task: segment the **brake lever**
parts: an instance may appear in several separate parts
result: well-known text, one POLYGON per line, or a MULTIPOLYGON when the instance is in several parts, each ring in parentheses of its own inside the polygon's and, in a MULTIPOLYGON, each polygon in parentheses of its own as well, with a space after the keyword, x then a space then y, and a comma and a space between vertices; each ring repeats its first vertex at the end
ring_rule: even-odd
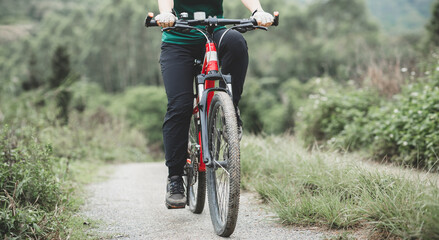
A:
POLYGON ((248 29, 247 28, 239 27, 235 27, 237 28, 232 28, 241 33, 244 33, 248 31, 248 29))
POLYGON ((161 31, 163 32, 171 30, 173 30, 177 27, 165 27, 167 28, 162 28, 161 31))
POLYGON ((253 24, 249 24, 247 25, 243 25, 232 27, 234 29, 241 33, 246 33, 244 32, 251 31, 257 29, 268 31, 268 28, 267 27, 259 26, 254 26, 253 24))
POLYGON ((268 31, 268 28, 263 26, 254 26, 255 29, 258 29, 268 31))
POLYGON ((185 24, 178 23, 171 27, 167 27, 162 29, 162 33, 164 31, 174 30, 178 32, 187 33, 191 31, 191 29, 187 29, 187 25, 185 24))

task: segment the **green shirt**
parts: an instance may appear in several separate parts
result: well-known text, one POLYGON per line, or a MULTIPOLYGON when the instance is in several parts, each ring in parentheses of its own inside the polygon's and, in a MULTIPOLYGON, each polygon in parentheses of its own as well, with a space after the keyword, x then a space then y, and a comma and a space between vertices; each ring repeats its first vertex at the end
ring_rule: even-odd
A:
MULTIPOLYGON (((187 12, 189 15, 189 19, 193 19, 193 12, 206 12, 206 17, 211 16, 215 16, 219 18, 223 18, 223 11, 222 4, 223 0, 174 0, 174 9, 177 15, 183 12, 187 12)), ((205 43, 205 38, 199 31, 193 30, 189 33, 183 33, 172 31, 167 31, 162 34, 162 41, 164 42, 178 44, 200 44, 205 43)), ((218 27, 216 30, 224 27, 218 27)))

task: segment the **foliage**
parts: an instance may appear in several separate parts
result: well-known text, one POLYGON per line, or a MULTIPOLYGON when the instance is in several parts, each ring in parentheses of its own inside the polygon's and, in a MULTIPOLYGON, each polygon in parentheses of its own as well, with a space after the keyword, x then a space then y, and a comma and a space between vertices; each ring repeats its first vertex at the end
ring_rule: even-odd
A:
MULTIPOLYGON (((246 34, 250 55, 250 63, 247 82, 240 108, 242 113, 246 131, 254 132, 279 133, 290 130, 296 125, 295 117, 303 100, 293 96, 293 92, 306 97, 313 91, 301 92, 301 84, 289 83, 292 78, 304 83, 315 77, 331 76, 341 82, 366 76, 375 78, 384 74, 371 74, 370 63, 380 60, 400 70, 401 66, 412 67, 411 62, 415 55, 412 47, 417 38, 402 37, 387 44, 378 37, 379 29, 371 20, 363 1, 316 1, 304 8, 299 8, 295 3, 277 0, 264 4, 265 11, 282 10, 280 27, 270 28, 270 32, 254 31, 246 34), (257 86, 256 82, 263 83, 263 87, 257 86)), ((46 14, 33 33, 33 37, 4 48, 4 60, 0 54, 0 77, 9 80, 0 87, 18 94, 31 76, 36 76, 42 84, 54 79, 46 69, 58 46, 68 46, 71 72, 79 73, 90 82, 98 83, 105 91, 122 91, 128 87, 141 84, 152 85, 161 85, 159 66, 157 62, 160 49, 160 32, 156 29, 144 29, 140 19, 144 19, 145 11, 140 6, 147 6, 148 11, 157 11, 157 1, 142 2, 138 0, 118 1, 105 0, 99 5, 91 7, 84 2, 68 8, 61 16, 57 11, 46 14), (34 58, 31 65, 28 60, 34 58)), ((249 14, 247 9, 239 2, 224 2, 226 17, 240 18, 249 14)), ((79 110, 84 107, 79 98, 73 96, 74 108, 79 110)), ((160 140, 158 132, 152 142, 160 140)))
POLYGON ((111 101, 111 95, 105 94, 100 85, 96 83, 92 83, 88 82, 84 79, 79 80, 74 82, 69 87, 70 91, 74 92, 72 99, 72 108, 76 109, 79 112, 83 112, 89 109, 93 109, 94 110, 100 107, 109 105, 111 101))
POLYGON ((11 24, 23 22, 35 21, 39 21, 43 19, 47 14, 52 12, 56 12, 60 14, 66 15, 79 5, 83 5, 90 8, 95 5, 99 3, 99 1, 93 0, 2 0, 0 4, 0 24, 11 24))
POLYGON ((300 119, 299 134, 304 140, 306 146, 311 146, 316 142, 321 144, 324 143, 337 144, 337 147, 345 149, 357 149, 360 147, 364 147, 367 142, 367 130, 363 127, 368 121, 366 118, 371 107, 379 105, 380 99, 376 92, 367 89, 357 90, 351 87, 336 86, 332 88, 322 88, 317 92, 309 96, 310 102, 305 106, 300 114, 300 119))
POLYGON ((51 232, 55 224, 50 219, 57 203, 60 201, 60 185, 52 168, 54 161, 51 155, 51 146, 45 146, 36 139, 30 129, 11 130, 7 126, 3 126, 0 133, 0 208, 0 235, 6 238, 20 236, 25 236, 32 238, 48 237, 47 234, 51 232), (51 214, 46 215, 46 212, 51 214))
POLYGON ((136 87, 125 90, 125 92, 118 96, 117 100, 112 102, 110 108, 112 112, 127 119, 132 126, 136 127, 144 133, 147 138, 150 145, 162 146, 162 130, 161 132, 164 117, 166 112, 166 105, 167 101, 164 88, 159 87, 136 87))
POLYGON ((66 48, 62 46, 58 46, 56 49, 52 58, 52 74, 53 74, 49 81, 49 86, 52 90, 53 89, 60 87, 65 81, 69 75, 70 73, 70 62, 68 53, 66 48))
POLYGON ((68 125, 63 127, 48 128, 39 134, 44 141, 52 143, 54 156, 69 162, 80 161, 112 163, 117 162, 135 162, 148 161, 152 160, 147 147, 147 141, 144 136, 139 130, 131 128, 124 120, 113 116, 105 108, 98 108, 79 114, 75 112, 71 112, 71 120, 68 125))
POLYGON ((106 6, 89 20, 98 23, 93 25, 89 28, 89 35, 85 43, 84 62, 87 75, 94 81, 98 82, 108 91, 119 91, 131 86, 141 83, 152 85, 160 85, 160 74, 158 60, 160 48, 160 33, 159 29, 152 29, 146 30, 142 25, 146 13, 145 8, 151 9, 155 9, 157 5, 157 1, 151 1, 128 0, 124 1, 107 1, 106 6))
POLYGON ((373 154, 380 158, 387 157, 390 161, 405 165, 417 167, 435 171, 439 170, 439 103, 439 91, 438 84, 418 84, 405 90, 404 94, 396 96, 393 102, 378 109, 371 113, 371 117, 374 121, 370 122, 368 127, 375 139, 373 146, 373 154))
POLYGON ((65 47, 59 45, 56 49, 52 59, 52 69, 53 75, 49 81, 49 87, 52 89, 57 89, 56 98, 56 104, 58 109, 58 113, 57 117, 61 120, 63 124, 67 124, 69 119, 69 107, 71 100, 72 96, 72 92, 64 88, 63 89, 59 88, 65 83, 68 78, 70 74, 70 63, 69 56, 65 47))
POLYGON ((439 1, 436 1, 432 9, 432 15, 429 22, 426 27, 429 35, 429 42, 433 45, 437 47, 439 47, 439 1))
POLYGON ((439 237, 439 232, 437 226, 437 219, 439 215, 439 191, 435 177, 430 180, 426 180, 415 172, 403 171, 391 171, 362 163, 355 156, 315 151, 310 152, 298 146, 292 136, 271 136, 269 137, 251 137, 243 138, 241 151, 242 161, 242 183, 245 188, 256 190, 260 195, 272 208, 284 223, 305 226, 313 225, 324 226, 334 229, 356 229, 365 227, 373 231, 383 233, 377 239, 391 238, 414 239, 435 239, 439 237))
POLYGON ((36 70, 37 61, 36 57, 34 53, 33 52, 30 56, 29 63, 28 62, 29 74, 28 79, 23 81, 22 86, 23 90, 27 91, 30 90, 36 89, 41 86, 42 83, 41 82, 40 75, 37 69, 36 70))
POLYGON ((298 78, 302 83, 313 77, 330 76, 340 81, 344 81, 350 78, 357 78, 365 73, 365 67, 374 56, 370 53, 380 45, 378 34, 378 26, 371 22, 363 1, 316 1, 304 10, 298 8, 293 4, 282 1, 274 1, 278 4, 273 6, 273 11, 277 8, 286 9, 282 12, 281 23, 278 27, 270 29, 270 34, 256 32, 246 35, 250 48, 251 55, 249 72, 258 78, 267 76, 276 77, 282 82, 291 78, 298 78), (258 46, 258 49, 251 49, 252 46, 258 46), (340 14, 342 8, 343 14, 340 14))
POLYGON ((338 89, 337 84, 331 79, 326 77, 324 78, 315 78, 311 79, 305 83, 303 83, 298 80, 294 78, 288 80, 281 85, 279 89, 280 95, 282 99, 282 103, 286 105, 287 111, 286 121, 287 123, 286 129, 290 131, 296 130, 301 128, 299 120, 301 113, 306 105, 309 97, 318 94, 326 94, 326 90, 334 90, 338 89))
POLYGON ((301 122, 303 126, 300 133, 308 147, 315 142, 328 144, 346 150, 368 149, 371 155, 380 160, 384 158, 397 164, 406 165, 437 171, 439 159, 439 141, 438 134, 439 118, 438 77, 437 70, 433 67, 432 74, 423 81, 403 87, 402 93, 394 96, 393 101, 382 101, 376 92, 364 90, 345 89, 327 94, 311 95, 311 104, 303 111, 301 122))
MULTIPOLYGON (((36 70, 43 74, 41 78, 45 81, 50 78, 44 70, 57 45, 69 46, 72 71, 81 73, 94 82, 98 82, 107 91, 119 91, 136 84, 161 85, 159 66, 157 62, 160 49, 160 32, 156 29, 146 29, 141 27, 145 12, 143 6, 147 7, 149 11, 157 11, 157 2, 150 0, 146 2, 137 0, 119 1, 102 1, 102 7, 80 7, 70 8, 68 14, 46 14, 33 37, 18 44, 4 55, 9 57, 0 63, 0 69, 3 64, 9 70, 3 73, 5 79, 19 78, 23 79, 26 74, 25 59, 29 59, 29 53, 35 53, 37 60, 36 70)), ((259 78, 275 78, 282 83, 291 78, 296 78, 303 82, 313 77, 328 75, 342 81, 352 78, 358 78, 365 74, 367 69, 366 65, 375 57, 373 52, 390 48, 387 45, 379 48, 382 43, 378 36, 378 27, 371 22, 363 1, 317 1, 301 10, 295 3, 278 0, 263 4, 266 11, 283 9, 280 27, 271 28, 269 33, 258 31, 245 34, 250 50, 249 76, 259 78)), ((250 14, 240 2, 224 2, 226 17, 242 18, 250 14)), ((410 53, 400 59, 410 59, 414 57, 410 53)), ((386 55, 393 56, 394 52, 386 50, 386 55)), ((405 49, 405 46, 394 49, 405 49)))
POLYGON ((105 162, 138 161, 150 160, 146 139, 139 131, 128 126, 124 120, 114 117, 106 109, 97 107, 108 99, 98 86, 80 81, 70 86, 69 90, 74 93, 75 101, 81 100, 85 106, 81 114, 70 107, 70 120, 68 124, 61 126, 56 117, 55 95, 50 91, 40 89, 24 92, 18 96, 14 96, 9 93, 0 95, 0 169, 0 237, 7 239, 61 239, 68 238, 72 229, 66 225, 72 218, 72 211, 77 211, 75 200, 71 194, 78 190, 78 182, 83 180, 90 171, 91 167, 105 162), (80 164, 85 165, 87 169, 77 169, 80 164), (42 106, 41 101, 47 103, 42 106))
POLYGON ((282 132, 286 129, 286 118, 288 113, 285 104, 282 104, 277 94, 267 90, 274 88, 270 85, 277 84, 277 79, 271 78, 255 79, 249 78, 246 83, 246 88, 239 106, 243 123, 244 129, 249 132, 255 133, 259 133, 263 131, 266 133, 274 133, 278 134, 282 132))
POLYGON ((9 47, 5 51, 9 59, 4 62, 0 61, 0 65, 5 64, 10 70, 2 73, 6 79, 18 78, 23 80, 26 73, 25 59, 29 58, 29 52, 35 53, 37 60, 36 70, 44 74, 40 77, 46 82, 52 78, 45 69, 50 63, 51 57, 59 46, 68 46, 72 72, 82 73, 92 80, 101 84, 106 91, 120 91, 126 87, 141 83, 145 83, 155 85, 159 84, 159 66, 157 62, 157 57, 160 50, 160 33, 158 29, 147 31, 142 26, 142 20, 145 14, 144 8, 139 6, 146 6, 153 8, 157 5, 156 1, 143 2, 138 0, 120 1, 112 1, 108 0, 101 3, 92 7, 84 3, 69 9, 68 13, 61 14, 54 12, 46 14, 38 26, 33 37, 19 42, 14 50, 9 47))

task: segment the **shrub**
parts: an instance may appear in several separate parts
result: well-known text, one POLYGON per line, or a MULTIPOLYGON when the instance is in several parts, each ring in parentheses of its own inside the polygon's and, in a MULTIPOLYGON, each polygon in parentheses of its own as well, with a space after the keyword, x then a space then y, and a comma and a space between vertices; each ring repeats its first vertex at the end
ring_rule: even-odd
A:
POLYGON ((284 82, 280 87, 280 93, 283 102, 286 106, 287 111, 285 116, 286 120, 287 128, 295 128, 297 123, 296 121, 298 116, 297 115, 303 107, 307 103, 309 96, 317 94, 325 94, 328 89, 336 90, 339 86, 330 78, 315 78, 311 79, 305 83, 303 83, 296 79, 292 78, 284 82))
POLYGON ((110 108, 117 114, 124 116, 131 124, 139 129, 144 133, 148 140, 148 143, 152 145, 162 145, 162 126, 164 117, 166 112, 167 100, 164 88, 157 87, 135 87, 127 90, 119 97, 118 101, 113 101, 113 102, 110 108))
POLYGON ((17 237, 20 238, 40 238, 51 232, 54 222, 49 221, 50 216, 59 200, 60 186, 52 167, 54 161, 51 157, 51 146, 44 146, 37 139, 33 137, 32 131, 28 129, 23 129, 11 130, 4 126, 0 131, 0 236, 5 236, 5 239, 17 237))
POLYGON ((372 114, 375 121, 371 122, 368 128, 372 130, 376 140, 373 145, 373 153, 380 158, 387 157, 390 161, 412 166, 435 170, 439 170, 438 162, 439 160, 439 88, 431 84, 420 84, 406 90, 403 95, 398 95, 393 102, 373 112, 372 114))
POLYGON ((87 109, 96 109, 102 106, 107 106, 111 103, 111 98, 109 94, 104 94, 103 90, 97 83, 93 83, 84 80, 80 81, 75 81, 69 88, 70 91, 73 92, 72 104, 71 104, 73 108, 80 112, 84 111, 87 109))
POLYGON ((421 78, 417 84, 404 86, 401 93, 394 96, 393 100, 385 101, 381 100, 377 92, 362 89, 358 90, 348 89, 331 92, 327 94, 323 93, 310 95, 311 101, 302 113, 302 121, 303 127, 300 132, 308 147, 315 142, 328 144, 340 148, 354 150, 361 148, 368 149, 374 157, 380 160, 385 159, 399 164, 422 168, 435 171, 439 170, 439 72, 435 69, 424 82, 421 78))
POLYGON ((281 133, 288 129, 287 119, 288 113, 288 106, 281 100, 279 92, 275 90, 268 90, 271 89, 278 89, 273 85, 277 84, 278 80, 274 78, 263 78, 257 80, 253 79, 249 79, 245 87, 242 99, 239 105, 243 122, 243 126, 245 130, 254 133, 258 133, 263 132, 271 134, 276 134, 281 133))
POLYGON ((307 146, 311 146, 316 141, 319 143, 337 144, 337 147, 343 148, 356 149, 366 145, 370 140, 365 128, 364 127, 368 122, 367 118, 369 110, 374 106, 379 106, 380 100, 377 94, 369 90, 364 89, 360 90, 343 89, 339 91, 330 92, 322 91, 318 94, 310 95, 310 102, 301 113, 301 121, 302 125, 299 131, 307 146))

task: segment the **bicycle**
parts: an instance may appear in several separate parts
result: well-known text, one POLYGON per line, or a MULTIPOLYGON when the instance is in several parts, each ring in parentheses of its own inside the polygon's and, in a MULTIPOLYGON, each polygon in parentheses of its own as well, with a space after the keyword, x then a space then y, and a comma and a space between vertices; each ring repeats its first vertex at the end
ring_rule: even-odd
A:
MULTIPOLYGON (((198 214, 202 212, 204 208, 206 187, 207 187, 210 215, 216 234, 220 236, 227 237, 233 233, 236 225, 239 208, 240 186, 240 140, 238 136, 238 127, 236 110, 232 101, 232 85, 231 76, 223 74, 219 71, 216 46, 213 40, 213 33, 216 26, 234 25, 224 32, 223 37, 231 28, 243 33, 251 30, 260 29, 267 30, 267 28, 258 26, 255 19, 219 19, 215 17, 205 18, 205 14, 201 13, 194 14, 196 19, 189 21, 187 13, 181 13, 180 17, 172 27, 163 28, 162 31, 174 30, 184 32, 195 30, 201 32, 206 39, 206 49, 204 61, 195 60, 194 67, 201 68, 201 73, 195 75, 194 87, 196 92, 194 96, 194 104, 189 134, 188 159, 185 168, 184 178, 187 195, 187 204, 192 212, 198 214), (204 29, 194 26, 206 26, 204 29)), ((144 23, 146 27, 158 26, 153 17, 154 13, 148 13, 144 23)), ((279 20, 279 13, 275 12, 273 25, 277 27, 279 20)))

